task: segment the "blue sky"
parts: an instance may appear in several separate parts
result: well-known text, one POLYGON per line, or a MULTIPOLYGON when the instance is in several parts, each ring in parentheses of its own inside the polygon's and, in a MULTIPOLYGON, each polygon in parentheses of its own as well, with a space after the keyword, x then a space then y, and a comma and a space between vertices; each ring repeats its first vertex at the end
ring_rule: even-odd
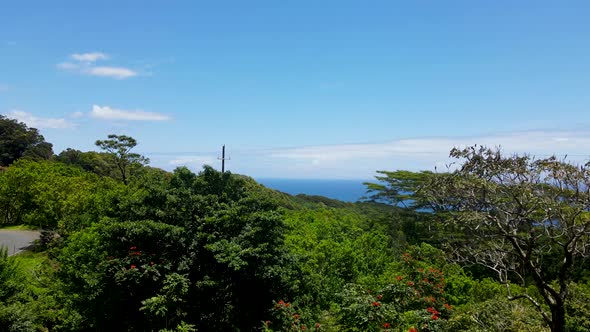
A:
POLYGON ((224 143, 232 159, 228 164, 231 171, 256 177, 369 179, 377 169, 428 169, 446 164, 449 148, 467 144, 501 145, 506 152, 529 152, 541 156, 556 153, 580 161, 590 156, 590 26, 588 1, 214 1, 143 1, 3 1, 0 7, 0 113, 38 127, 57 152, 69 147, 84 150, 95 149, 93 142, 111 133, 132 135, 140 142, 137 151, 149 157, 154 166, 170 169, 182 164, 198 170, 204 162, 219 167, 216 159, 224 143))

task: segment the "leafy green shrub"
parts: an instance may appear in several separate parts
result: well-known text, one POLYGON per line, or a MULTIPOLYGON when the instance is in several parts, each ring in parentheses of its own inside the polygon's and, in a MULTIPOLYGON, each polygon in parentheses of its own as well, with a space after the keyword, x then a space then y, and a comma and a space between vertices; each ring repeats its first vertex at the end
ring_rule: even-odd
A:
POLYGON ((441 270, 416 259, 409 253, 403 253, 399 273, 390 284, 375 292, 365 289, 359 285, 347 285, 341 295, 343 299, 342 310, 342 323, 351 331, 370 331, 393 330, 398 331, 413 328, 419 331, 444 331, 448 320, 453 312, 452 306, 448 304, 445 298, 445 279, 441 270))
POLYGON ((507 331, 527 331, 534 332, 549 331, 549 329, 536 311, 527 304, 517 301, 510 301, 505 297, 501 295, 491 299, 457 308, 455 313, 449 321, 449 331, 472 331, 476 332, 507 331))
POLYGON ((341 325, 348 331, 378 331, 389 330, 390 327, 395 327, 396 323, 401 321, 399 309, 391 298, 387 298, 383 295, 374 293, 357 284, 347 284, 341 294, 343 299, 342 308, 341 325))
POLYGON ((583 284, 571 284, 570 299, 566 305, 566 318, 568 331, 577 332, 590 331, 590 285, 587 283, 583 284))
POLYGON ((314 317, 292 303, 280 300, 277 302, 273 302, 274 304, 272 311, 272 315, 273 319, 263 322, 262 330, 265 332, 280 331, 290 332, 305 331, 323 331, 322 325, 320 323, 314 322, 314 317))

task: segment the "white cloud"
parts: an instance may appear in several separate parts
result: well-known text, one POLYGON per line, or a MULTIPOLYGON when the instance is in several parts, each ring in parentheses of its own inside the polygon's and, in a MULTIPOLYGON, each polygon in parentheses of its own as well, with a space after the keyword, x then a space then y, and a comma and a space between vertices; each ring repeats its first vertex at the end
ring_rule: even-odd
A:
POLYGON ((214 156, 200 155, 195 155, 193 156, 180 156, 175 159, 169 161, 169 164, 175 166, 185 166, 194 165, 200 167, 204 165, 210 165, 214 164, 217 160, 214 156))
POLYGON ((90 52, 92 53, 73 54, 72 53, 71 58, 77 61, 86 62, 94 62, 98 60, 104 60, 108 59, 108 55, 100 52, 90 52))
POLYGON ((103 66, 101 67, 92 67, 84 69, 83 72, 89 75, 105 77, 111 77, 117 79, 125 79, 131 77, 137 76, 137 72, 127 68, 121 67, 111 67, 103 66))
POLYGON ((95 66, 94 63, 99 60, 105 60, 110 57, 106 54, 98 52, 93 53, 73 54, 70 57, 76 61, 73 62, 69 61, 58 63, 57 67, 63 70, 75 72, 80 74, 103 77, 107 77, 121 80, 136 76, 139 74, 130 68, 111 66, 95 66))
POLYGON ((47 129, 45 128, 58 129, 69 128, 75 125, 63 118, 47 118, 37 117, 28 112, 26 112, 19 110, 13 110, 8 113, 8 116, 26 124, 27 126, 39 129, 47 129))
POLYGON ((103 106, 93 105, 91 113, 91 116, 95 118, 107 120, 119 120, 142 121, 163 121, 170 120, 169 116, 157 113, 141 111, 142 110, 125 110, 115 109, 108 106, 103 106))

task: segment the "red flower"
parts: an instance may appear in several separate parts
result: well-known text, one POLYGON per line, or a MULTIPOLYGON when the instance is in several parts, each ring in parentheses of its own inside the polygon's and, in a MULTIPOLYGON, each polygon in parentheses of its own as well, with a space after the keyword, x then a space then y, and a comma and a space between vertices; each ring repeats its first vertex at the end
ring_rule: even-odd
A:
POLYGON ((414 282, 410 281, 408 281, 407 284, 409 286, 414 286, 414 282))
POLYGON ((301 328, 301 330, 306 330, 307 329, 305 325, 302 325, 301 328))
POLYGON ((135 269, 136 267, 136 265, 131 265, 130 267, 131 269, 135 269))
POLYGON ((381 305, 382 304, 376 301, 372 303, 372 306, 375 307, 380 307, 381 305))
POLYGON ((293 313, 293 317, 296 321, 297 320, 300 318, 300 315, 296 313, 294 315, 293 313))
POLYGON ((132 250, 136 250, 138 248, 135 246, 133 246, 128 249, 132 250))
POLYGON ((440 318, 438 316, 434 315, 430 318, 432 318, 432 320, 437 320, 440 318))
POLYGON ((384 323, 383 326, 383 328, 387 329, 391 327, 390 323, 384 323))
POLYGON ((378 300, 382 300, 383 295, 381 294, 380 293, 377 297, 378 300))
POLYGON ((446 303, 445 302, 444 307, 449 310, 453 310, 453 307, 450 305, 446 303))
POLYGON ((438 315, 440 313, 437 310, 432 307, 430 307, 426 309, 426 311, 434 315, 438 315))
POLYGON ((415 327, 411 327, 408 331, 409 332, 418 332, 418 331, 415 327))
POLYGON ((398 275, 397 277, 396 275, 396 280, 399 281, 400 281, 404 278, 400 275, 398 275))
POLYGON ((315 325, 315 329, 318 330, 321 326, 321 324, 320 323, 316 323, 315 325))

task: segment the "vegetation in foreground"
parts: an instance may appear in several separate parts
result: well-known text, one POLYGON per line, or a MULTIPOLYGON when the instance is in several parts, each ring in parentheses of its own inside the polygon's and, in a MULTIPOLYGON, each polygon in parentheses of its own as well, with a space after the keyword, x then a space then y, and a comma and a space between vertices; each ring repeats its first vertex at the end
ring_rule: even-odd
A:
POLYGON ((0 250, 0 331, 291 331, 589 331, 590 287, 586 270, 590 218, 588 214, 590 177, 587 166, 575 167, 554 159, 535 160, 526 156, 503 157, 498 151, 475 147, 451 152, 463 165, 452 173, 379 172, 378 183, 368 184, 373 200, 351 204, 314 196, 294 197, 265 188, 246 176, 218 172, 206 166, 198 175, 182 167, 171 173, 147 166, 148 160, 131 152, 137 142, 130 137, 113 135, 96 143, 105 152, 84 152, 68 149, 56 156, 36 130, 4 117, 0 119, 0 225, 9 227, 46 229, 37 251, 10 257, 0 250))

